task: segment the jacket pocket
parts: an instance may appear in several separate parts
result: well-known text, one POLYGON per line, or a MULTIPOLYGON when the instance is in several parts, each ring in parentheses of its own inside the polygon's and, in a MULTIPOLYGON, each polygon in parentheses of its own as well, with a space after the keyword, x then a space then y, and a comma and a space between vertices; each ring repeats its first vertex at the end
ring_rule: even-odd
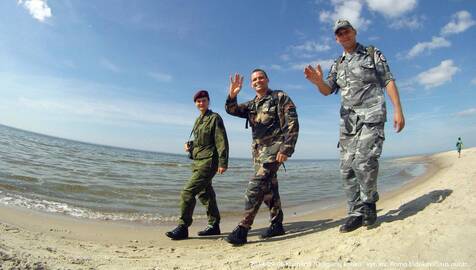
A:
POLYGON ((345 87, 346 86, 346 82, 345 77, 346 74, 344 69, 342 69, 338 71, 336 76, 337 80, 336 79, 337 84, 341 89, 345 87))
POLYGON ((360 65, 361 75, 360 73, 363 82, 366 83, 373 83, 377 82, 376 72, 375 65, 370 57, 367 57, 360 65))

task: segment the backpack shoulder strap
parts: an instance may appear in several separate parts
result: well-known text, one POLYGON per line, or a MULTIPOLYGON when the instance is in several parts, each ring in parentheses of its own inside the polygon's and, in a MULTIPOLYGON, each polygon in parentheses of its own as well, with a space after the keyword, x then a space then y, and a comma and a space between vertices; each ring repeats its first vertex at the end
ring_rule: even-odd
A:
POLYGON ((338 57, 336 61, 335 67, 336 71, 337 71, 341 62, 342 62, 343 56, 342 55, 338 57))
POLYGON ((279 93, 281 92, 285 92, 282 90, 272 90, 271 96, 272 94, 273 103, 277 105, 278 109, 276 112, 279 122, 280 128, 282 131, 284 123, 281 118, 281 115, 279 111, 279 93))
POLYGON ((189 140, 190 140, 196 128, 199 121, 200 118, 201 120, 201 115, 200 117, 195 120, 197 121, 195 121, 192 129, 190 133, 188 141, 189 140))
POLYGON ((375 47, 372 45, 370 45, 366 47, 367 54, 371 56, 372 58, 372 60, 375 66, 375 47))
POLYGON ((379 76, 377 70, 375 59, 375 47, 372 45, 370 45, 366 47, 367 54, 370 55, 375 68, 375 71, 378 82, 379 80, 380 85, 384 85, 384 83, 379 76))
POLYGON ((273 99, 274 100, 272 101, 277 103, 279 101, 279 97, 278 96, 279 92, 283 92, 283 90, 271 90, 271 94, 273 99))

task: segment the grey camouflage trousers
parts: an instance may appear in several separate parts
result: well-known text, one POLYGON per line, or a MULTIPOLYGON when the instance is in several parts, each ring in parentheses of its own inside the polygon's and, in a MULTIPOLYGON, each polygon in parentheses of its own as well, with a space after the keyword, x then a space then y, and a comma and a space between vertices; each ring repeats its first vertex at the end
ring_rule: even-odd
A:
POLYGON ((340 145, 340 170, 344 188, 346 195, 349 209, 348 216, 358 216, 362 215, 364 203, 375 203, 379 198, 377 190, 377 179, 379 166, 378 159, 380 157, 384 140, 384 123, 360 123, 355 130, 355 134, 347 134, 341 131, 339 143, 340 145))

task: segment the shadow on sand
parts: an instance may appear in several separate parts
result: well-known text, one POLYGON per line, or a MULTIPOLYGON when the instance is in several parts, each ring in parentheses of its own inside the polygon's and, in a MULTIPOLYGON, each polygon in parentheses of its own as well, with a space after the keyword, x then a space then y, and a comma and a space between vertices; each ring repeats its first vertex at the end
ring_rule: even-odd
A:
MULTIPOLYGON (((402 205, 397 209, 391 210, 382 216, 379 216, 376 223, 369 229, 373 229, 380 226, 383 223, 388 223, 399 220, 403 220, 418 213, 426 208, 430 204, 443 202, 453 191, 449 189, 445 189, 443 190, 435 190, 428 193, 406 203, 402 205)), ((331 229, 345 223, 345 218, 336 220, 328 219, 313 221, 306 221, 287 223, 285 225, 286 234, 280 237, 253 241, 248 242, 251 243, 268 242, 296 238, 301 236, 331 229)), ((259 235, 267 229, 265 228, 257 230, 252 230, 249 234, 250 236, 259 235)))
POLYGON ((399 220, 402 220, 414 215, 423 210, 429 205, 433 203, 440 203, 444 201, 453 191, 449 189, 445 189, 443 190, 435 190, 428 193, 422 196, 417 198, 402 205, 398 209, 390 210, 384 215, 378 218, 376 225, 373 227, 377 227, 384 223, 388 223, 399 220))

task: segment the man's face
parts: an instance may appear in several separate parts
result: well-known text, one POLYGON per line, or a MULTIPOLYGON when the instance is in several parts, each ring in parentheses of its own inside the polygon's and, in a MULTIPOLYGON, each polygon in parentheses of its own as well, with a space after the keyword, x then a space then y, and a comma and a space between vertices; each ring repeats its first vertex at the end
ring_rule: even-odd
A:
POLYGON ((195 102, 196 107, 201 111, 199 112, 204 112, 208 109, 209 105, 209 99, 206 97, 200 97, 202 98, 197 98, 195 102))
POLYGON ((268 79, 263 72, 259 71, 257 71, 251 74, 251 85, 253 89, 255 89, 256 92, 261 94, 265 93, 268 89, 268 85, 269 81, 268 79))
POLYGON ((336 41, 340 44, 345 48, 352 48, 355 46, 356 42, 356 32, 353 28, 347 27, 346 28, 342 28, 337 31, 335 35, 336 39, 336 41))

